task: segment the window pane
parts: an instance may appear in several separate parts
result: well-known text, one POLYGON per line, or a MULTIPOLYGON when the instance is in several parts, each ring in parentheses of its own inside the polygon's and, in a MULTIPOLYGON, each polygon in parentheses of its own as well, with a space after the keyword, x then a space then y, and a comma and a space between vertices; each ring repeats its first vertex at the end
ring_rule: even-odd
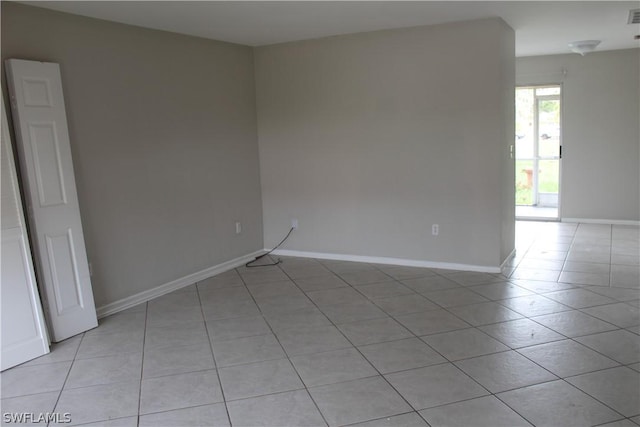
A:
POLYGON ((553 157, 559 155, 560 135, 560 102, 557 100, 547 100, 543 99, 538 101, 539 138, 538 153, 539 157, 553 157))
POLYGON ((516 205, 533 205, 533 161, 516 160, 516 205))
POLYGON ((516 91, 516 132, 515 141, 517 158, 532 158, 534 153, 534 89, 530 88, 518 88, 516 91))
POLYGON ((559 183, 559 160, 541 160, 539 163, 539 176, 538 178, 539 184, 538 193, 558 193, 559 183))
POLYGON ((555 95, 559 95, 560 93, 560 88, 559 86, 556 86, 552 87, 545 87, 537 88, 536 91, 536 96, 555 95))

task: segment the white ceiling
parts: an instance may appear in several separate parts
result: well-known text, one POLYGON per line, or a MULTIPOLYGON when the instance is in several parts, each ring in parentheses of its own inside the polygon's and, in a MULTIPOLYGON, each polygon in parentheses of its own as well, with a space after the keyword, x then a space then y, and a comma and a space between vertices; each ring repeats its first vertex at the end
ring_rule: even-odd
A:
POLYGON ((97 18, 145 27, 253 46, 265 45, 342 34, 421 25, 427 25, 497 16, 503 18, 516 32, 516 56, 570 53, 567 44, 572 41, 595 39, 603 41, 597 50, 610 50, 639 47, 640 42, 632 38, 640 32, 640 24, 627 24, 629 9, 640 8, 640 1, 617 2, 611 1, 520 1, 498 2, 476 1, 290 1, 281 2, 261 1, 61 1, 26 1, 21 3, 97 18))

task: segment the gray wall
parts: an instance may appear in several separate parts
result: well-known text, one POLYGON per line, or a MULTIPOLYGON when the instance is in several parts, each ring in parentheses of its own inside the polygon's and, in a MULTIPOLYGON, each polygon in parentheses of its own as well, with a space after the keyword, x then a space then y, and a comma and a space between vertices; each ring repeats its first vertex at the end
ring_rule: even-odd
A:
POLYGON ((2 2, 2 59, 17 58, 60 63, 68 117, 71 145, 88 256, 93 268, 93 288, 97 306, 107 304, 262 248, 263 241, 252 50, 247 47, 134 27, 2 2), (243 234, 235 236, 235 221, 242 221, 243 234))
POLYGON ((497 267, 513 247, 514 209, 513 161, 507 153, 514 136, 514 32, 500 19, 489 19, 452 24, 347 35, 257 48, 255 52, 260 160, 266 247, 274 246, 289 229, 291 217, 299 219, 299 227, 283 249, 385 257, 497 267), (431 224, 440 224, 440 236, 431 236, 431 224))
POLYGON ((640 220, 640 130, 639 124, 640 110, 640 49, 591 53, 583 57, 575 54, 518 58, 517 63, 517 81, 519 85, 557 83, 562 83, 563 121, 563 157, 561 173, 561 217, 566 218, 636 221, 640 220), (566 76, 561 72, 566 69, 566 76))

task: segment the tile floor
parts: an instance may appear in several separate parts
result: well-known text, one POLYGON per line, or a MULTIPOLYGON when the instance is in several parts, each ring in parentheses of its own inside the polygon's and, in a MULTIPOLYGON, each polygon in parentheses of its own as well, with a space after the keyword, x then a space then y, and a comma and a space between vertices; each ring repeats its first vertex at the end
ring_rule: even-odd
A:
POLYGON ((517 222, 517 254, 502 275, 290 258, 277 267, 239 268, 101 320, 100 327, 52 346, 52 353, 2 373, 2 412, 70 412, 74 424, 113 426, 258 426, 360 425, 365 426, 640 426, 640 321, 639 236, 637 227, 552 223, 517 222))
POLYGON ((536 206, 516 205, 516 219, 531 220, 543 220, 541 221, 556 220, 558 217, 558 207, 544 207, 536 206))

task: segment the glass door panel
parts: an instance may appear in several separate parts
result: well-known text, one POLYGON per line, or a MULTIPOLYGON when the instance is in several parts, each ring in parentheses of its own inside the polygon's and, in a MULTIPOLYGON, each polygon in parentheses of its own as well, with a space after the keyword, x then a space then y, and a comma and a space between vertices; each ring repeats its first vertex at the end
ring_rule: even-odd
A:
POLYGON ((516 138, 515 142, 517 159, 532 159, 534 156, 534 125, 535 119, 534 102, 534 89, 530 88, 518 88, 516 92, 516 138))
POLYGON ((533 205, 533 160, 516 160, 516 205, 520 205, 529 206, 533 205))
POLYGON ((559 191, 559 160, 539 160, 538 165, 539 169, 538 178, 537 206, 544 207, 558 207, 559 191))
POLYGON ((537 217, 558 218, 561 135, 561 119, 560 86, 546 86, 544 87, 521 87, 516 89, 516 216, 521 217, 537 217))
POLYGON ((559 99, 549 99, 539 98, 537 103, 538 105, 538 155, 541 158, 557 157, 559 155, 560 137, 560 103, 559 99))
POLYGON ((535 150, 535 88, 518 88, 516 92, 516 137, 515 141, 516 163, 516 205, 529 206, 533 205, 534 199, 533 177, 535 150))

